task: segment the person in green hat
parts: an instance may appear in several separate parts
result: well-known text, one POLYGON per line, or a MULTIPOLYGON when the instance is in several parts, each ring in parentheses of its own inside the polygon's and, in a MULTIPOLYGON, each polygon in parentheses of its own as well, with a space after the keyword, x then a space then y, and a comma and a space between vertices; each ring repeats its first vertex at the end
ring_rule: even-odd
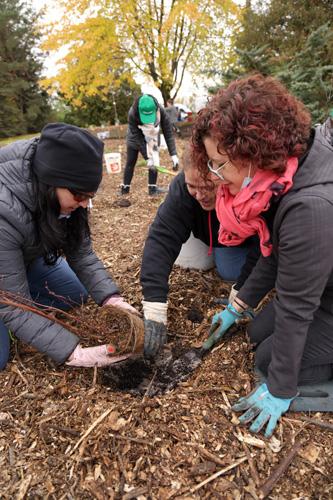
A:
POLYGON ((167 191, 157 186, 157 171, 155 167, 159 166, 159 134, 163 133, 173 164, 173 169, 177 171, 179 162, 173 133, 172 124, 165 110, 154 97, 148 94, 144 94, 135 100, 129 111, 128 118, 128 128, 126 141, 127 147, 127 158, 124 173, 123 182, 121 186, 120 194, 124 195, 130 193, 130 187, 139 153, 140 152, 146 161, 149 168, 148 173, 148 194, 154 196, 167 191))

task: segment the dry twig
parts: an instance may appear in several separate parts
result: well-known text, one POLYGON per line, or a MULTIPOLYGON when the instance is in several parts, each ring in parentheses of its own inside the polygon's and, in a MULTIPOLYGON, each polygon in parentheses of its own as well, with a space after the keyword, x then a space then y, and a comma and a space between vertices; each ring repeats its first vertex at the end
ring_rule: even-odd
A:
POLYGON ((242 463, 246 461, 247 461, 247 457, 242 457, 241 459, 215 473, 205 480, 200 483, 194 487, 190 489, 190 493, 193 493, 208 483, 214 480, 218 477, 238 466, 242 463))
POLYGON ((298 418, 300 419, 299 420, 306 422, 309 424, 314 425, 323 429, 333 432, 333 424, 327 423, 326 422, 315 419, 309 418, 311 417, 302 416, 298 418))
POLYGON ((286 471, 290 464, 301 448, 302 444, 301 442, 296 442, 291 448, 286 456, 282 460, 270 476, 260 488, 260 493, 259 497, 262 499, 266 497, 271 491, 274 487, 277 482, 280 478, 286 471))
POLYGON ((112 407, 107 410, 94 421, 92 425, 91 425, 83 435, 77 442, 73 448, 69 453, 71 455, 95 428, 96 427, 110 414, 113 409, 113 407, 112 407))

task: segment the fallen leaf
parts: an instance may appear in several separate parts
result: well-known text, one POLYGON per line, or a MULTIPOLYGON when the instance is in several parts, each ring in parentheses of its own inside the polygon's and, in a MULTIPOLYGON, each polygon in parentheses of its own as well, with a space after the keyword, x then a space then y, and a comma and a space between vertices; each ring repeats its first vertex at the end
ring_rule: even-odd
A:
POLYGON ((311 463, 315 463, 317 460, 319 456, 320 452, 320 448, 318 447, 313 444, 309 444, 299 453, 300 455, 311 463))

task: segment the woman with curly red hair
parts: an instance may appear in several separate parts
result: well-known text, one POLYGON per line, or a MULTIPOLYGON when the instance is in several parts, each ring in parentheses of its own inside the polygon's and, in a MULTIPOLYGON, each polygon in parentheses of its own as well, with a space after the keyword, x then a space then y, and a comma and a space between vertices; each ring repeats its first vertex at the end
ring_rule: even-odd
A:
POLYGON ((328 123, 311 128, 311 119, 308 111, 277 79, 260 75, 253 75, 233 82, 218 93, 199 114, 194 127, 192 139, 192 156, 204 180, 214 175, 221 179, 217 194, 216 211, 220 222, 219 241, 226 245, 235 246, 251 235, 258 234, 260 239, 261 257, 250 275, 226 309, 214 316, 213 325, 219 326, 214 334, 214 341, 220 339, 228 328, 251 307, 255 308, 267 293, 275 288, 276 294, 272 301, 258 314, 248 329, 250 341, 256 345, 256 366, 268 380, 234 406, 235 411, 248 410, 239 420, 245 424, 256 418, 249 430, 259 432, 267 423, 266 436, 271 435, 281 415, 286 412, 298 392, 298 386, 333 379, 333 255, 332 251, 333 231, 333 150, 328 123))

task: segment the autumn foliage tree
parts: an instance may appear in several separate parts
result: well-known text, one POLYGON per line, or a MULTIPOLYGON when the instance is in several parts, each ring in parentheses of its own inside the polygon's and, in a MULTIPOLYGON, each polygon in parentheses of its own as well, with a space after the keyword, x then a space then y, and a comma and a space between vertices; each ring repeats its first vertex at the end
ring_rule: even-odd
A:
POLYGON ((227 38, 233 25, 237 20, 238 8, 232 0, 219 0, 203 2, 199 0, 68 0, 61 2, 64 12, 63 18, 49 27, 48 37, 45 47, 49 50, 56 50, 65 45, 68 50, 62 61, 63 66, 56 76, 44 84, 60 89, 63 94, 80 104, 84 96, 91 96, 97 93, 107 95, 110 89, 120 86, 122 77, 128 78, 140 74, 150 79, 161 92, 165 102, 170 96, 175 98, 182 84, 186 69, 196 69, 212 61, 218 56, 220 60, 227 57, 228 49, 227 38))

